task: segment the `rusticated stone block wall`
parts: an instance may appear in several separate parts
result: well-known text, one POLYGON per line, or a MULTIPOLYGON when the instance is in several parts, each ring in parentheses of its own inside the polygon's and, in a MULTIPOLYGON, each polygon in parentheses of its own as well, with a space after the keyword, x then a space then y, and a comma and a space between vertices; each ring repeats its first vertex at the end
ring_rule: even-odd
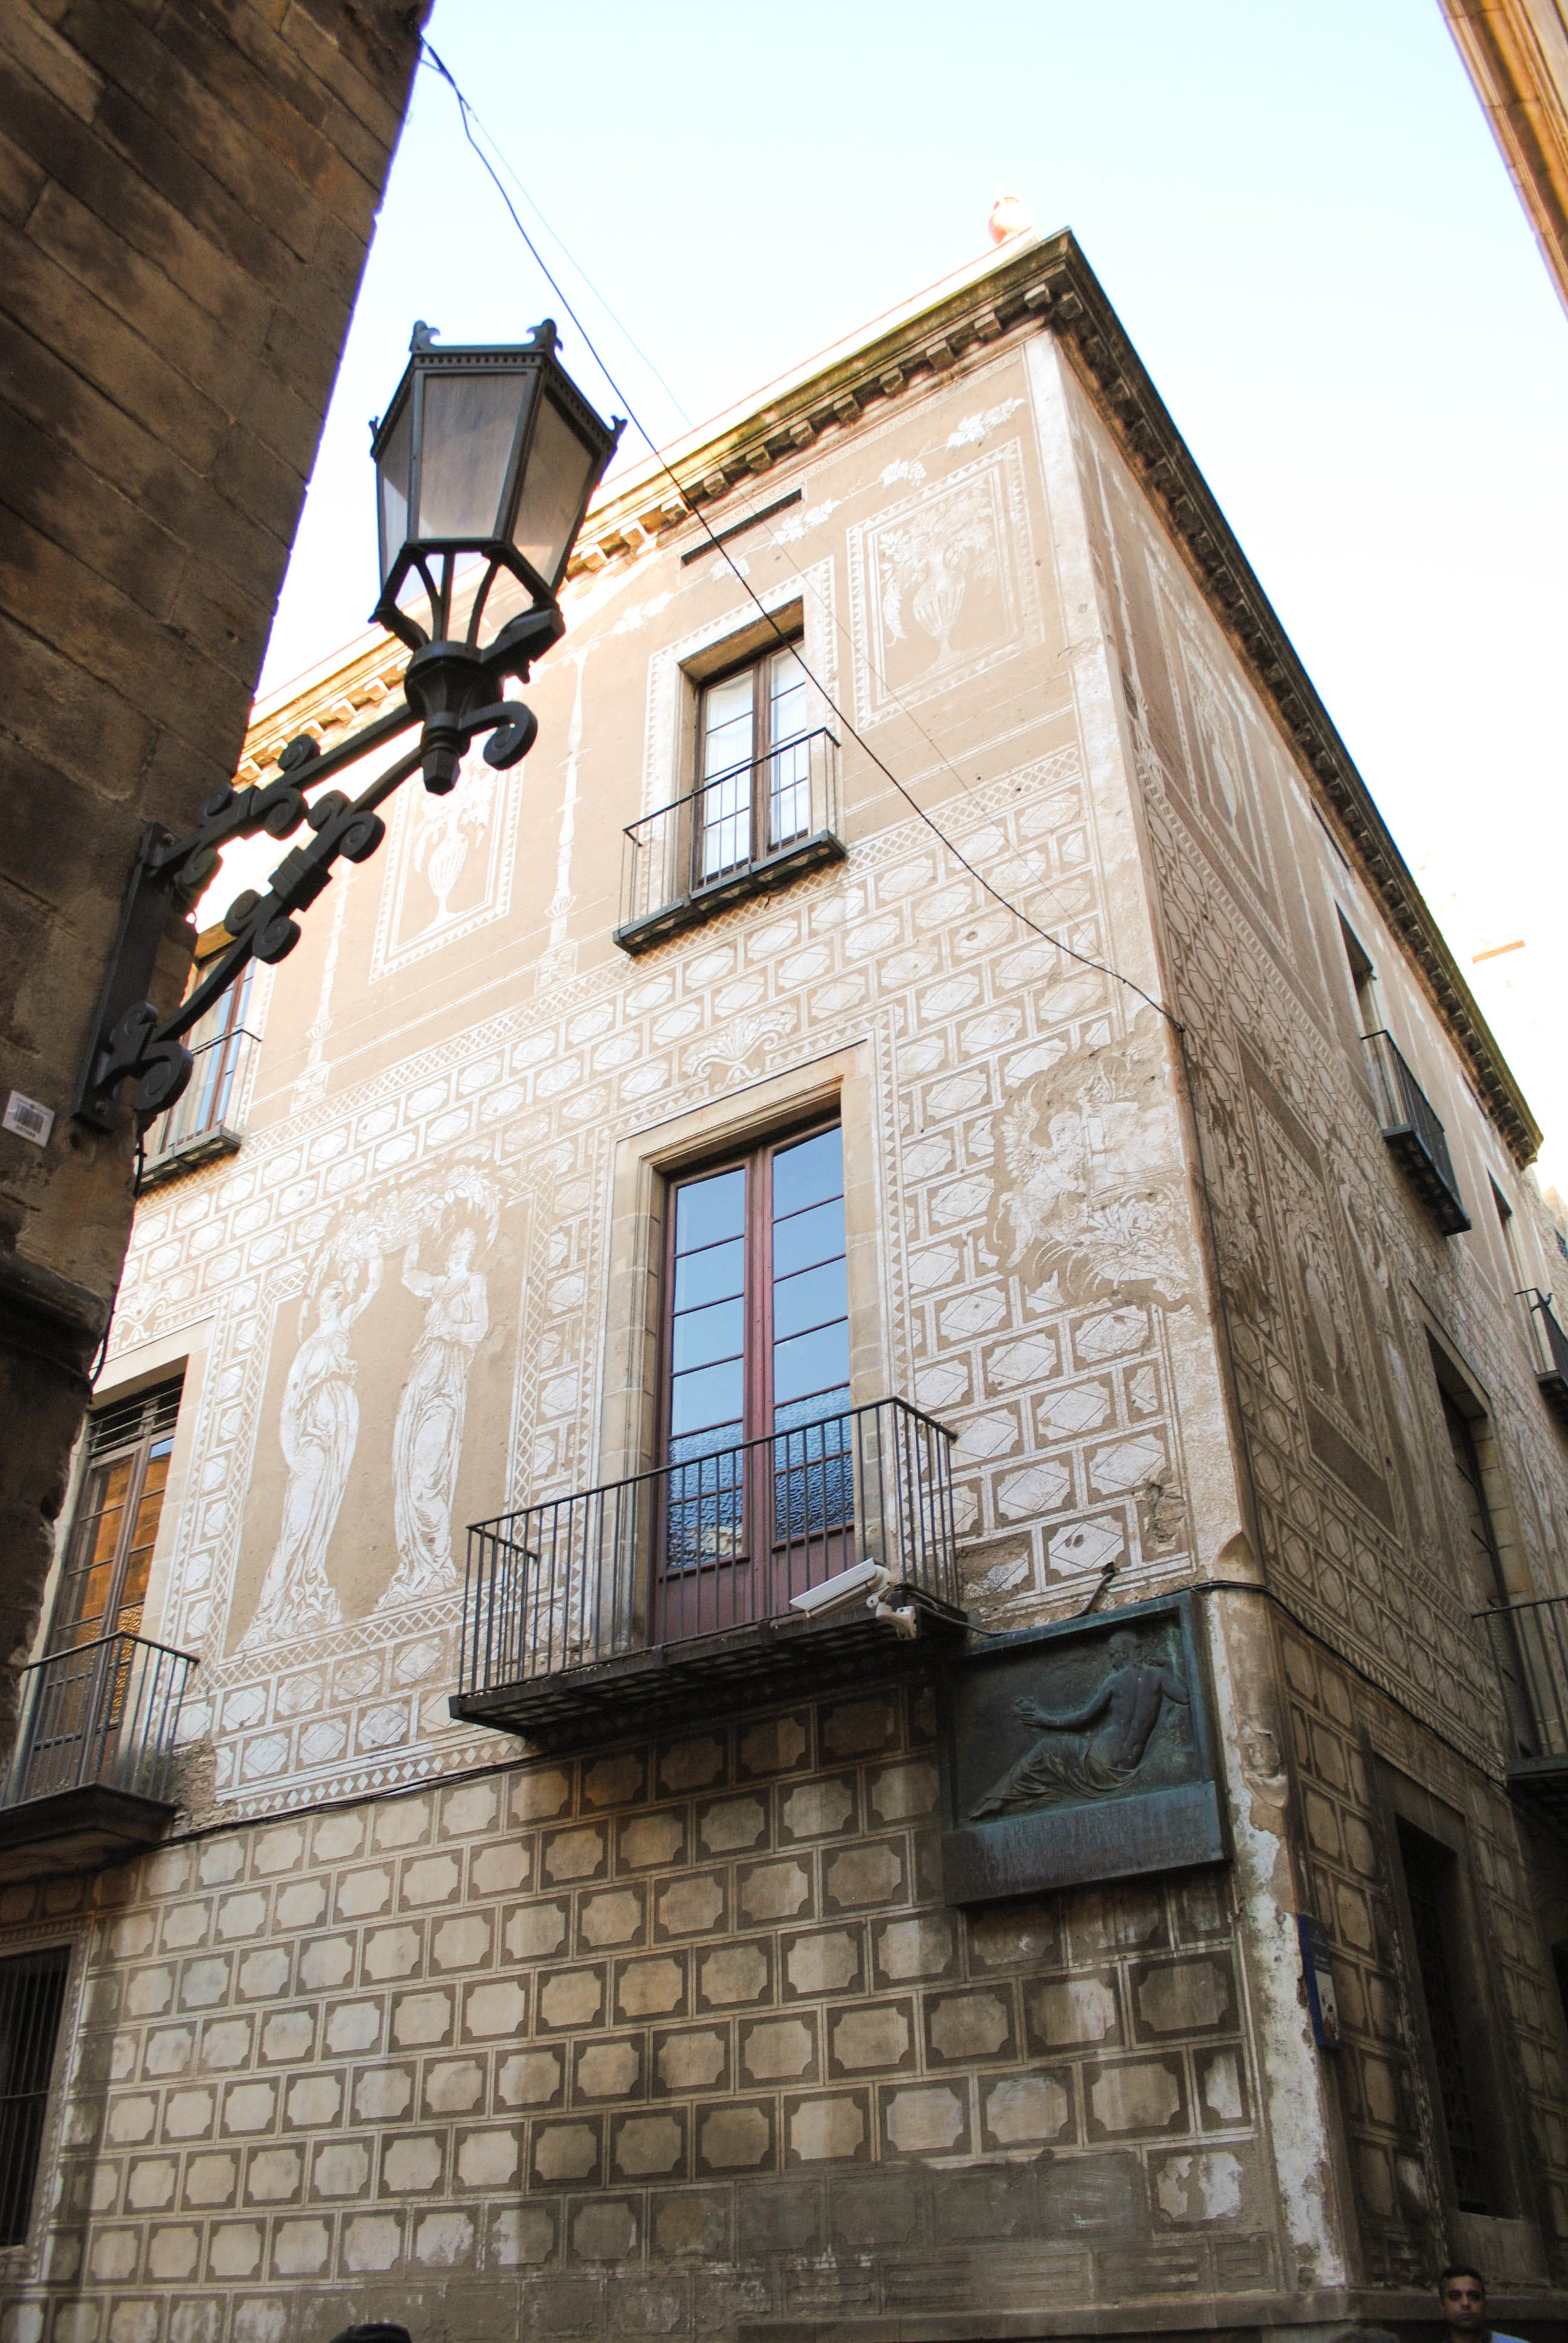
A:
POLYGON ((83 1996, 44 2272, 15 2342, 145 2343, 190 2328, 192 2289, 211 2296, 212 2331, 264 2339, 327 2330, 354 2305, 408 2311, 436 2285, 473 2285, 487 2329, 709 2331, 748 2317, 1031 2303, 1048 2277, 1083 2302, 1272 2285, 1278 2274, 1255 2109, 1254 2065, 1223 1869, 960 1915, 940 1900, 930 1694, 893 1687, 829 1705, 765 1714, 678 1741, 509 1769, 430 1791, 246 1827, 176 1845, 100 1884, 100 1912, 67 1919, 60 1887, 6 1891, 7 1936, 42 1941, 51 1908, 84 1933, 83 1996))

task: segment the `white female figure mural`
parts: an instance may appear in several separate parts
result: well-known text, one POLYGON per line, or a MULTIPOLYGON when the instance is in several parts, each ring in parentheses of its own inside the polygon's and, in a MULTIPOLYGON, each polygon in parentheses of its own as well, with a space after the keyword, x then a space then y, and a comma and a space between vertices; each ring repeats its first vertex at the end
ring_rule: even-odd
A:
POLYGON ((364 1290, 356 1296, 358 1264, 325 1282, 317 1302, 317 1328, 303 1340, 287 1376, 278 1430, 287 1470, 279 1536, 242 1648, 251 1648, 337 1625, 342 1621, 339 1599, 326 1573, 326 1559, 345 1493, 357 1440, 359 1410, 348 1338, 351 1328, 380 1287, 382 1265, 378 1256, 370 1258, 364 1290))
POLYGON ((418 1240, 409 1246, 403 1263, 403 1283, 427 1304, 425 1325, 415 1349, 411 1372, 398 1407, 393 1435, 394 1521, 399 1561, 382 1603, 392 1604, 447 1590, 457 1583, 452 1551, 451 1517, 461 1453, 467 1379, 475 1352, 488 1330, 487 1282, 472 1265, 477 1233, 464 1227, 450 1244, 444 1271, 424 1272, 418 1268, 418 1240))

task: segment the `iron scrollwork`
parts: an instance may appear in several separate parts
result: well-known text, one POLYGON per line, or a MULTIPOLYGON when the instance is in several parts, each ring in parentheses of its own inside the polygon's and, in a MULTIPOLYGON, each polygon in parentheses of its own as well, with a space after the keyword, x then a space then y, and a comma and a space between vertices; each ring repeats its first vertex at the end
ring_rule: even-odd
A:
POLYGON ((243 789, 226 784, 205 799, 195 830, 179 839, 156 823, 147 828, 129 885, 87 1056, 73 1100, 74 1115, 102 1129, 111 1128, 125 1085, 134 1084, 130 1103, 140 1128, 174 1103, 188 1083, 194 1061, 183 1038, 253 960, 274 964, 293 950, 301 934, 297 917, 328 887, 336 861, 364 862, 387 835, 379 809, 416 770, 434 795, 454 788, 465 749, 486 733, 485 759, 506 771, 525 758, 538 735, 538 719, 522 702, 498 697, 507 678, 527 682, 531 666, 565 631, 559 608, 552 604, 513 619, 487 649, 444 639, 422 643, 405 671, 402 703, 325 752, 308 733, 297 737, 280 752, 277 779, 243 789), (314 835, 284 856, 263 892, 246 889, 229 908, 223 922, 231 938, 175 1012, 162 1018, 146 995, 169 912, 176 900, 193 901, 212 879, 225 844, 264 832, 282 842, 305 825, 314 835), (419 742, 375 778, 357 798, 320 786, 416 724, 422 726, 419 742))

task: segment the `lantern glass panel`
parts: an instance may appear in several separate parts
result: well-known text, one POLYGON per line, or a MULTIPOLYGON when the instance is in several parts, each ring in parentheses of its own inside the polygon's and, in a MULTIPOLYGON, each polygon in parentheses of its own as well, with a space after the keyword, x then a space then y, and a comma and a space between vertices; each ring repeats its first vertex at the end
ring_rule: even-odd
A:
POLYGON ((412 442, 412 397, 407 397, 378 460, 379 476, 382 578, 386 580, 407 535, 410 452, 412 442))
POLYGON ((583 441, 556 400, 547 395, 535 431, 511 541, 553 593, 558 586, 598 458, 583 441))
POLYGON ((433 371, 425 376, 419 501, 416 533, 421 539, 467 539, 479 544, 497 535, 498 512, 519 417, 536 377, 531 370, 488 371, 479 376, 433 371))

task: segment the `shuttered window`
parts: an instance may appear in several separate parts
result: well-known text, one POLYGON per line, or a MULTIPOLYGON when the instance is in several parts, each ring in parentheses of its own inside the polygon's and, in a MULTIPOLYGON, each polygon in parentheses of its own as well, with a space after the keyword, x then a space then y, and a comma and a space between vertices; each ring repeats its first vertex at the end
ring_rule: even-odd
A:
POLYGON ((89 1419, 87 1470, 66 1549, 65 1568, 52 1618, 49 1639, 51 1654, 72 1649, 117 1632, 138 1633, 164 1499, 183 1384, 176 1379, 95 1412, 89 1419))

